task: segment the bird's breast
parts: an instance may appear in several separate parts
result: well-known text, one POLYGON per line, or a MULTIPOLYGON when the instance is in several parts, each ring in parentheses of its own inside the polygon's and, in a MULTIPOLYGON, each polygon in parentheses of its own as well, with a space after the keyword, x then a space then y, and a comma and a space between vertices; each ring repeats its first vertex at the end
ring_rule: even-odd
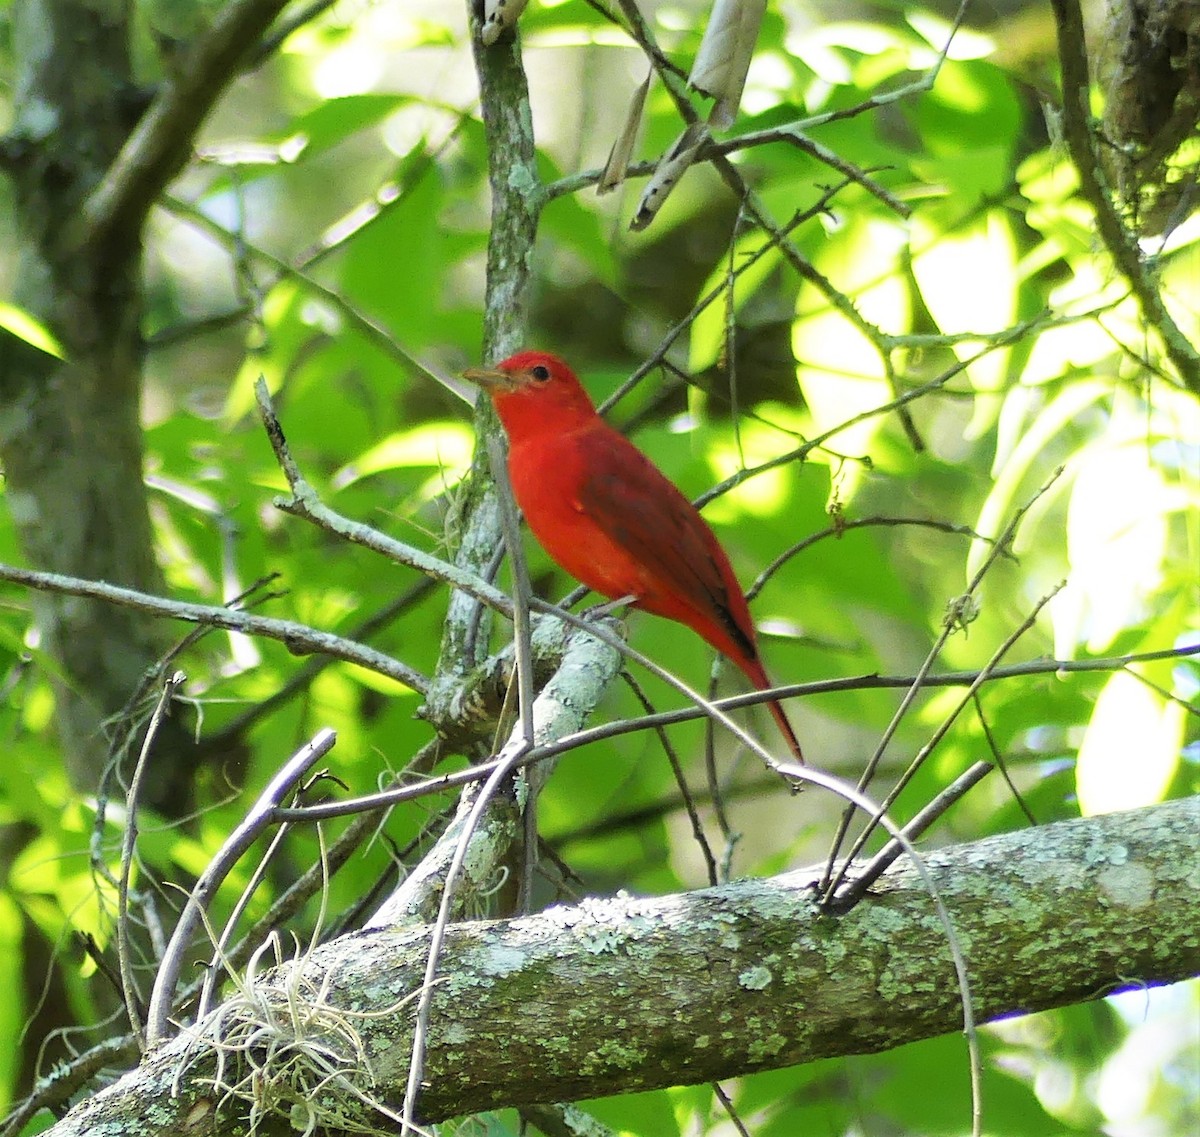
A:
POLYGON ((515 498, 535 538, 560 567, 596 592, 610 599, 644 595, 647 589, 644 567, 589 514, 582 504, 586 497, 586 480, 595 474, 582 449, 569 433, 510 447, 509 472, 515 498))

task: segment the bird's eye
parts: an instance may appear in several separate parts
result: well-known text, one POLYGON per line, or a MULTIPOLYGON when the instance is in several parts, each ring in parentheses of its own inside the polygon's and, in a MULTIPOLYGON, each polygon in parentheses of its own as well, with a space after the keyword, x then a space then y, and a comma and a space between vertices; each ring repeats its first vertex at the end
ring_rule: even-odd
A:
POLYGON ((551 376, 550 370, 545 365, 537 365, 531 369, 530 373, 534 379, 540 382, 544 382, 549 380, 551 376))

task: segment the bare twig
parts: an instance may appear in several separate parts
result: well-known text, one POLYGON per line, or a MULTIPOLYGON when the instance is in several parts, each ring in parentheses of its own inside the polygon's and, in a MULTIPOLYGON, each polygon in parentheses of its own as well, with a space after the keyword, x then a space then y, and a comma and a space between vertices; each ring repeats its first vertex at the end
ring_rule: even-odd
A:
POLYGON ((732 1099, 719 1083, 713 1082, 712 1087, 714 1093, 732 1124, 740 1137, 753 1137, 738 1113, 732 1099))
MULTIPOLYGON (((520 520, 508 474, 505 450, 498 434, 488 434, 486 444, 491 468, 498 490, 503 535, 510 562, 513 588, 514 640, 518 698, 518 712, 522 737, 527 745, 532 745, 534 737, 533 705, 535 699, 529 603, 532 594, 521 536, 520 520)), ((518 912, 527 912, 531 899, 537 856, 537 800, 545 775, 544 768, 531 767, 526 776, 526 794, 523 811, 525 829, 520 886, 518 890, 518 912)))
MULTIPOLYGON (((1008 635, 997 649, 954 709, 943 720, 884 798, 885 808, 889 808, 915 775, 964 709, 971 704, 976 694, 991 672, 1014 645, 1033 625, 1044 607, 1065 585, 1065 580, 1039 600, 1024 621, 1008 635)), ((849 865, 865 844, 873 827, 867 824, 856 839, 841 868, 822 897, 822 903, 831 901, 849 865)))
POLYGON ((972 692, 972 702, 975 708, 977 719, 991 755, 991 762, 999 771, 1008 789, 1030 826, 1037 826, 1039 823, 1013 779, 1008 768, 1008 763, 1002 754, 984 713, 978 687, 972 692))
POLYGON ((303 7, 279 22, 278 26, 258 44, 247 62, 247 67, 257 67, 267 60, 289 36, 328 9, 334 6, 337 0, 310 0, 303 7))
POLYGON ((69 1062, 58 1065, 47 1075, 39 1080, 34 1089, 9 1112, 0 1131, 0 1137, 16 1137, 24 1132, 31 1119, 44 1108, 61 1113, 81 1088, 106 1069, 123 1067, 137 1061, 139 1048, 137 1037, 131 1034, 124 1037, 105 1039, 69 1062))
POLYGON ((123 838, 118 893, 117 946, 121 986, 127 1013, 132 1029, 140 1044, 144 1043, 143 1025, 141 1020, 140 1001, 141 997, 133 971, 132 951, 129 933, 129 915, 128 911, 129 887, 138 833, 137 816, 140 789, 148 760, 160 723, 168 712, 175 693, 186 677, 182 671, 176 671, 167 679, 147 727, 143 745, 131 779, 127 796, 125 826, 123 838))
MULTIPOLYGON (((228 944, 245 909, 257 891, 288 831, 290 822, 282 822, 276 830, 265 852, 260 858, 223 927, 214 947, 213 953, 205 970, 195 1016, 197 1022, 204 1019, 209 1010, 215 993, 218 975, 222 966, 230 966, 226 952, 228 944)), ((322 885, 327 884, 327 875, 324 857, 318 862, 322 872, 322 885)), ((319 929, 322 925, 318 922, 314 926, 319 929)))
MULTIPOLYGON (((448 584, 511 618, 512 602, 504 593, 475 575, 413 547, 398 541, 365 524, 343 517, 324 505, 312 487, 303 476, 291 453, 276 415, 265 380, 260 377, 254 386, 265 428, 279 464, 288 482, 291 496, 276 498, 277 508, 308 521, 353 543, 378 553, 397 563, 413 568, 432 578, 448 584)), ((420 690, 428 690, 427 682, 420 690)))
MULTIPOLYGON (((1050 488, 1063 472, 1060 466, 1022 507, 1015 512, 969 581, 965 592, 955 600, 939 635, 877 744, 858 782, 860 788, 865 788, 873 778, 886 748, 912 704, 924 686, 930 670, 950 636, 961 629, 973 616, 976 604, 975 593, 997 559, 1007 551, 1020 524, 1030 509, 1050 488)), ((843 814, 831 846, 821 887, 824 901, 828 902, 838 886, 856 852, 861 848, 870 827, 856 841, 853 852, 845 860, 835 875, 834 870, 840 848, 849 827, 851 815, 848 809, 843 814)), ((1047 601, 1048 596, 1035 609, 1034 615, 1006 640, 999 651, 1005 653, 1018 636, 1024 633, 1047 601)), ((993 669, 1001 656, 996 655, 991 662, 993 669)), ((921 759, 930 751, 923 749, 921 759)), ((891 801, 899 790, 894 788, 891 801)))
MULTIPOLYGON (((270 715, 312 684, 316 678, 334 662, 334 656, 325 656, 312 659, 291 676, 268 696, 249 707, 213 733, 205 736, 205 744, 216 752, 222 752, 234 740, 242 738, 253 725, 270 715)), ((408 589, 349 630, 348 639, 352 642, 363 642, 424 600, 438 586, 438 582, 423 576, 408 589)))
MULTIPOLYGON (((274 273, 274 281, 268 281, 266 287, 283 279, 295 281, 306 291, 328 303, 376 348, 405 367, 426 376, 469 403, 475 396, 471 385, 443 374, 406 349, 387 329, 335 290, 321 283, 306 271, 326 255, 340 247, 337 241, 329 239, 305 251, 294 264, 283 260, 267 251, 245 241, 239 234, 233 233, 193 205, 167 194, 163 201, 163 207, 221 244, 235 256, 264 264, 274 273)), ((217 320, 242 320, 253 311, 253 304, 243 304, 217 320)), ((380 206, 377 218, 386 211, 387 206, 380 206)), ((156 345, 171 341, 163 338, 156 345)), ((401 194, 394 201, 404 200, 401 194)))
POLYGON ((415 1019, 409 1073, 404 1098, 404 1110, 401 1137, 420 1132, 416 1124, 416 1107, 423 1074, 432 1004, 433 988, 449 922, 456 884, 471 845, 471 839, 478 824, 500 786, 515 772, 532 742, 532 737, 525 739, 518 735, 498 757, 493 770, 477 796, 460 834, 453 858, 446 872, 438 914, 431 931, 425 971, 415 1019))
POLYGON ((942 389, 952 380, 994 351, 1019 341, 1046 322, 1049 315, 1042 313, 1028 320, 1008 328, 993 336, 979 337, 985 339, 985 346, 969 358, 958 360, 933 379, 919 385, 878 406, 863 411, 837 424, 799 447, 769 459, 756 466, 740 470, 712 488, 695 501, 701 506, 759 474, 805 458, 810 452, 821 447, 832 438, 858 424, 888 413, 942 389))
MULTIPOLYGON (((599 408, 600 414, 605 414, 639 384, 648 374, 662 363, 671 347, 709 305, 720 300, 728 285, 728 280, 723 280, 697 301, 689 312, 671 326, 655 348, 638 367, 599 408)), ((803 210, 798 210, 789 221, 779 228, 778 232, 769 234, 763 245, 742 259, 733 272, 734 280, 777 247, 778 241, 807 221, 826 212, 836 196, 848 183, 844 180, 824 190, 815 203, 803 210)))
MULTIPOLYGON (((694 839, 705 862, 709 883, 715 886, 719 881, 718 866, 710 844, 707 838, 691 788, 687 783, 680 760, 663 727, 658 725, 655 729, 659 739, 659 743, 666 755, 679 790, 679 798, 675 805, 682 804, 687 814, 694 839)), ((626 668, 621 675, 648 716, 654 714, 654 708, 641 686, 626 668)), ((715 807, 718 803, 718 795, 714 791, 709 796, 715 807)))
MULTIPOLYGON (((395 805, 487 779, 495 764, 489 761, 463 770, 434 777, 423 783, 344 801, 274 811, 276 819, 316 821, 395 805)), ((991 669, 986 680, 992 682, 1037 675, 1108 673, 1119 670, 1131 663, 1188 658, 1200 655, 1200 643, 1152 652, 1087 660, 1042 659, 991 669)), ((915 676, 885 676, 870 674, 853 677, 779 686, 768 691, 757 691, 712 701, 712 706, 726 711, 777 699, 865 690, 906 689, 912 686, 915 676)), ((695 720, 707 713, 699 707, 686 707, 607 723, 579 731, 535 748, 524 758, 525 763, 540 761, 595 742, 663 725, 695 720)), ((978 670, 928 675, 922 682, 928 688, 972 686, 982 673, 978 670)))
POLYGON ((930 529, 948 534, 965 536, 990 544, 993 540, 980 534, 969 526, 927 518, 873 516, 864 518, 852 519, 838 518, 836 524, 808 536, 777 555, 756 577, 746 592, 747 601, 753 601, 769 580, 790 560, 804 550, 821 541, 831 538, 840 539, 845 532, 859 528, 911 526, 930 529))

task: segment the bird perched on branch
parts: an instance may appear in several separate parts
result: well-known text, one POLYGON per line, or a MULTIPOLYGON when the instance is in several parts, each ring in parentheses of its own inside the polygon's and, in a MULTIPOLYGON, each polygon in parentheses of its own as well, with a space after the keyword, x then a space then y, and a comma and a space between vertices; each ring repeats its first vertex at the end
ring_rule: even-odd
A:
MULTIPOLYGON (((685 624, 733 662, 759 691, 772 687, 758 654, 755 630, 744 595, 722 546, 699 512, 644 454, 601 418, 581 382, 563 359, 548 353, 525 350, 490 368, 468 369, 463 376, 486 390, 509 437, 508 468, 515 498, 536 538, 558 566, 610 601, 628 598, 633 606, 685 624)), ((803 762, 800 744, 781 705, 774 700, 768 706, 796 759, 803 762)))

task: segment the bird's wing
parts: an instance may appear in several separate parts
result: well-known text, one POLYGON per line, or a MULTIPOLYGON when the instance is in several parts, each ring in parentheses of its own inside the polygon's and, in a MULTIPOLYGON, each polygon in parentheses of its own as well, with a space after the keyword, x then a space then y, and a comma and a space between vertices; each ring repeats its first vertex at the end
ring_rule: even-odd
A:
POLYGON ((674 602, 691 607, 696 616, 715 622, 747 660, 758 658, 750 620, 742 592, 722 547, 695 508, 650 460, 619 434, 607 431, 590 432, 585 444, 587 472, 579 488, 579 508, 641 565, 658 593, 645 595, 645 608, 689 622, 682 612, 662 611, 674 602))

